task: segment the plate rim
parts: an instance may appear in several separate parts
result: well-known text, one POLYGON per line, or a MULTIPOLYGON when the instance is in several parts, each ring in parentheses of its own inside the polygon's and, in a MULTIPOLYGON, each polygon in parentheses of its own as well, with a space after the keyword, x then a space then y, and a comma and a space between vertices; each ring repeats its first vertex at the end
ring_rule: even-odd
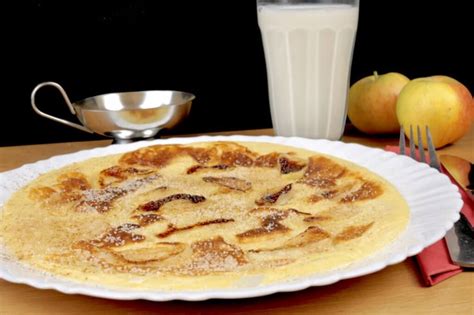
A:
MULTIPOLYGON (((416 169, 422 170, 425 175, 430 173, 446 181, 446 186, 451 186, 451 197, 458 202, 453 204, 448 217, 443 227, 439 227, 438 232, 422 238, 423 244, 406 248, 406 252, 394 254, 384 261, 377 264, 372 263, 367 269, 352 274, 343 272, 321 278, 314 274, 307 277, 307 279, 294 281, 281 281, 261 286, 229 289, 189 291, 122 290, 104 287, 87 285, 83 283, 52 277, 56 282, 21 277, 10 274, 0 265, 0 278, 13 283, 27 284, 38 289, 52 289, 67 294, 79 294, 96 297, 120 300, 130 300, 143 299, 153 301, 168 301, 175 300, 198 301, 210 299, 233 299, 248 298, 273 294, 279 292, 289 292, 302 290, 312 286, 320 286, 332 284, 342 280, 377 272, 389 266, 402 262, 407 258, 418 254, 425 248, 443 238, 446 233, 460 217, 459 213, 462 207, 462 198, 456 187, 447 176, 432 169, 427 165, 416 161, 406 156, 402 156, 379 148, 375 148, 355 143, 347 143, 340 141, 294 137, 268 136, 262 135, 256 136, 240 135, 222 136, 218 135, 212 136, 202 135, 190 137, 176 137, 164 139, 145 140, 126 144, 113 144, 103 147, 98 147, 65 154, 55 155, 48 158, 25 164, 17 168, 0 173, 0 182, 4 178, 31 168, 44 165, 50 167, 43 171, 35 173, 35 177, 45 172, 94 157, 127 152, 143 147, 161 144, 187 144, 201 142, 226 141, 255 142, 265 142, 290 146, 301 148, 319 153, 328 154, 311 147, 326 146, 337 146, 370 152, 375 155, 384 155, 389 159, 397 159, 416 169), (67 160, 72 157, 73 161, 67 160)), ((367 165, 363 165, 348 158, 341 157, 333 154, 329 154, 348 161, 377 174, 395 186, 393 182, 372 169, 367 165)), ((0 207, 10 196, 3 198, 0 194, 0 207)), ((405 195, 397 189, 406 200, 405 195)), ((410 209, 410 218, 413 213, 410 209)), ((26 181, 22 186, 30 182, 26 181)), ((343 271, 345 267, 339 270, 343 271)))

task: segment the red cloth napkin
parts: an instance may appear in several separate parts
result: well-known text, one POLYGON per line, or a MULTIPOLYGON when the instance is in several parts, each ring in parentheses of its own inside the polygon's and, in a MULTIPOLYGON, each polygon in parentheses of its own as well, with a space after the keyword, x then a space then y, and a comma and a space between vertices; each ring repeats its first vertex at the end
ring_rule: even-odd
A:
POLYGON ((457 185, 460 193, 462 197, 464 204, 463 209, 462 207, 461 212, 469 223, 473 226, 474 226, 474 202, 462 188, 458 186, 459 185, 456 182, 448 172, 443 168, 442 169, 443 173, 447 175, 454 184, 457 185))
MULTIPOLYGON (((416 256, 416 259, 420 268, 421 274, 424 281, 427 286, 431 286, 436 284, 463 271, 463 269, 457 265, 452 263, 445 240, 443 239, 424 249, 421 253, 416 256)), ((474 205, 465 192, 461 189, 459 189, 463 199, 464 203, 463 207, 461 211, 466 218, 472 225, 474 222, 474 205)), ((387 146, 385 149, 392 152, 399 153, 399 148, 394 146, 387 146)), ((457 185, 455 181, 447 174, 453 183, 453 184, 457 185)), ((446 173, 443 169, 443 173, 446 173)))

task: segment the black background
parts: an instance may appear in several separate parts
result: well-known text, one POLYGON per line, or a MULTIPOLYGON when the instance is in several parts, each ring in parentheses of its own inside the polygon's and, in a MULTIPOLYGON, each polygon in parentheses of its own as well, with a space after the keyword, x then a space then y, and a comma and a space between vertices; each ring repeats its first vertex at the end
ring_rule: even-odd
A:
MULTIPOLYGON (((0 146, 82 140, 103 138, 97 135, 90 135, 40 117, 33 112, 30 105, 30 94, 35 85, 44 81, 56 81, 64 87, 73 101, 109 92, 156 89, 168 89, 188 91, 198 95, 187 122, 167 134, 191 133, 271 127, 268 103, 264 57, 257 21, 255 0, 223 1, 147 1, 143 0, 119 1, 63 1, 37 0, 32 1, 9 1, 2 7, 2 23, 2 99, 0 118, 0 146)), ((470 1, 457 0, 445 1, 393 1, 361 0, 359 25, 354 55, 351 79, 352 83, 376 70, 380 73, 393 71, 402 73, 411 78, 440 74, 452 76, 474 91, 472 53, 473 23, 470 1)), ((37 98, 41 108, 50 113, 73 120, 61 98, 54 90, 44 89, 37 98)))

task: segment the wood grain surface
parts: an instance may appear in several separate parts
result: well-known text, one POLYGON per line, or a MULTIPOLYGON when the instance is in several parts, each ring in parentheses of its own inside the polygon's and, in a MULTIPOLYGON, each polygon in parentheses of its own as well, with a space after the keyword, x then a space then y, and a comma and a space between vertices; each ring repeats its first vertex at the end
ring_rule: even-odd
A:
MULTIPOLYGON (((474 314, 474 272, 466 271, 432 287, 423 287, 416 262, 412 257, 403 262, 369 275, 342 281, 332 285, 311 288, 301 291, 289 293, 280 293, 258 298, 233 300, 212 300, 201 302, 186 302, 180 301, 166 302, 132 301, 117 301, 78 295, 67 295, 51 290, 40 290, 25 285, 15 284, 0 280, 0 314, 161 314, 384 314, 474 314)), ((111 140, 8 147, 0 147, 0 172, 8 170, 55 155, 69 153, 91 148, 109 145, 111 140)), ((455 144, 438 151, 439 154, 453 154, 474 162, 474 128, 471 132, 455 144)), ((393 137, 369 138, 350 130, 342 140, 346 142, 355 142, 374 147, 397 144, 397 139, 393 137)), ((272 129, 218 133, 225 134, 272 135, 272 129)))

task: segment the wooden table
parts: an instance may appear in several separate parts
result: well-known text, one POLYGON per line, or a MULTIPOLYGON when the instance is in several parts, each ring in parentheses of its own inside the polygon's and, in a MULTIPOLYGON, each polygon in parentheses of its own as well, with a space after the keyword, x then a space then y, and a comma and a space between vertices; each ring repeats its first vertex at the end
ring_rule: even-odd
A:
MULTIPOLYGON (((422 285, 416 263, 410 258, 401 263, 386 268, 376 273, 361 277, 342 281, 328 286, 310 288, 302 291, 290 293, 281 293, 259 298, 236 300, 215 300, 200 302, 189 302, 177 301, 162 303, 143 301, 116 301, 77 295, 67 295, 51 290, 38 290, 25 285, 13 284, 0 279, 0 314, 26 314, 30 313, 61 314, 91 313, 96 314, 110 313, 125 314, 164 314, 168 313, 195 314, 221 314, 225 313, 258 314, 433 314, 474 314, 474 272, 464 272, 432 287, 427 288, 422 285)), ((99 141, 6 147, 0 148, 0 172, 15 168, 22 165, 52 156, 110 144, 110 140, 99 141)), ((474 127, 470 133, 453 145, 439 151, 439 153, 450 153, 474 161, 474 127)), ((352 132, 344 137, 344 142, 355 142, 376 147, 397 143, 397 138, 368 138, 352 132)), ((220 133, 223 134, 272 135, 271 129, 220 133)))

